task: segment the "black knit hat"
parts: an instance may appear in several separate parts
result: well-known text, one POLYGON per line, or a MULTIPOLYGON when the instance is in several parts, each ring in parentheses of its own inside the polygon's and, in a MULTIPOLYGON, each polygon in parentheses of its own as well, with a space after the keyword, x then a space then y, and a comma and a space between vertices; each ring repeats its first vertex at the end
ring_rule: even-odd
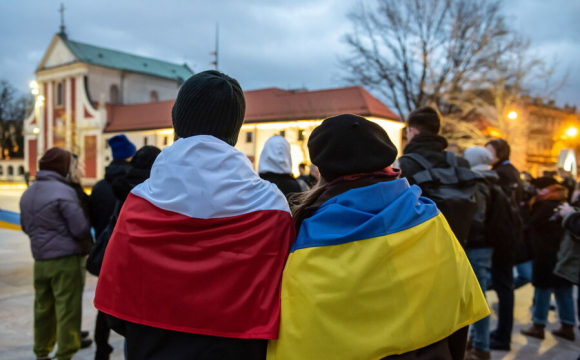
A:
POLYGON ((176 135, 183 138, 198 135, 211 135, 233 146, 237 143, 239 132, 243 122, 245 113, 245 101, 243 92, 238 82, 234 79, 218 71, 211 70, 199 73, 191 77, 184 83, 179 92, 172 110, 172 120, 176 135))
POLYGON ((338 177, 351 174, 367 173, 381 170, 391 165, 396 159, 398 151, 383 128, 377 124, 357 115, 346 114, 325 119, 322 124, 313 131, 308 142, 308 146, 312 163, 318 166, 322 177, 327 181, 331 181, 338 177))

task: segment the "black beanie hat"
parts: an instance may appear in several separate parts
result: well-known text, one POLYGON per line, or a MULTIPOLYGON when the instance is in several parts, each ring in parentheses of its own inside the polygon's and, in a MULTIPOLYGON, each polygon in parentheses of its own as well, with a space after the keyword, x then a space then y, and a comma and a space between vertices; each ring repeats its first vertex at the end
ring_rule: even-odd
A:
POLYGON ((234 79, 218 71, 211 70, 202 72, 192 76, 184 83, 179 92, 172 110, 172 119, 176 136, 184 138, 197 135, 211 135, 233 146, 236 144, 245 114, 245 101, 243 92, 238 82, 234 79))
POLYGON ((48 170, 53 171, 59 174, 65 178, 69 172, 71 161, 71 153, 64 149, 57 147, 53 147, 46 152, 39 161, 39 170, 48 170))
POLYGON ((338 177, 351 174, 366 173, 381 170, 393 164, 397 156, 398 151, 383 128, 377 124, 357 115, 345 114, 325 119, 321 125, 314 129, 308 141, 308 147, 312 162, 318 167, 322 177, 327 181, 331 181, 338 177))

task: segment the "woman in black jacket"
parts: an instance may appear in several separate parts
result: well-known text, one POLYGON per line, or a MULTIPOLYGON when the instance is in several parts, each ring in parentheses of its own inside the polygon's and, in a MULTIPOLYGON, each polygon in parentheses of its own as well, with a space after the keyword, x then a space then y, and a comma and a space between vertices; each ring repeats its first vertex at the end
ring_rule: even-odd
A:
POLYGON ((572 284, 567 280, 554 274, 554 270, 557 262, 557 256, 564 233, 559 219, 553 219, 554 212, 562 202, 566 201, 568 194, 567 189, 561 185, 557 184, 556 180, 544 178, 536 182, 536 186, 540 189, 537 197, 531 203, 531 216, 526 227, 526 234, 533 248, 533 272, 532 283, 535 288, 533 314, 533 324, 527 329, 521 330, 521 334, 543 339, 552 293, 554 293, 556 299, 561 328, 551 332, 556 336, 571 340, 575 339, 573 327, 575 323, 574 308, 572 292, 572 284))

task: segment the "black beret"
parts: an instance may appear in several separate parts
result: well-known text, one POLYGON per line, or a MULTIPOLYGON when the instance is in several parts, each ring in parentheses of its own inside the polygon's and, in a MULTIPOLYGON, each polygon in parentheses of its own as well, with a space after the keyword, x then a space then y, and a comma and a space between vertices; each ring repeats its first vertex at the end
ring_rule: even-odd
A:
POLYGON ((331 181, 338 177, 351 174, 367 173, 381 170, 393 164, 398 154, 397 149, 381 126, 360 116, 349 114, 345 114, 328 118, 312 132, 308 142, 311 161, 318 167, 322 177, 327 181, 331 181))

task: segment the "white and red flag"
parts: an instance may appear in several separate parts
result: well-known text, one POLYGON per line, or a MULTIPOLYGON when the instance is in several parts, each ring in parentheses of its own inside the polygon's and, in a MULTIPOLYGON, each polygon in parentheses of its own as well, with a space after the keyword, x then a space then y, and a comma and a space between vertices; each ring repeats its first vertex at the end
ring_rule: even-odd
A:
POLYGON ((259 178, 245 155, 231 146, 212 136, 201 135, 178 140, 171 146, 165 148, 156 160, 151 172, 151 178, 134 189, 126 200, 107 248, 96 292, 95 305, 100 311, 131 322, 171 330, 224 337, 274 339, 278 336, 280 312, 280 288, 281 274, 295 235, 294 227, 286 200, 276 186, 259 178))

